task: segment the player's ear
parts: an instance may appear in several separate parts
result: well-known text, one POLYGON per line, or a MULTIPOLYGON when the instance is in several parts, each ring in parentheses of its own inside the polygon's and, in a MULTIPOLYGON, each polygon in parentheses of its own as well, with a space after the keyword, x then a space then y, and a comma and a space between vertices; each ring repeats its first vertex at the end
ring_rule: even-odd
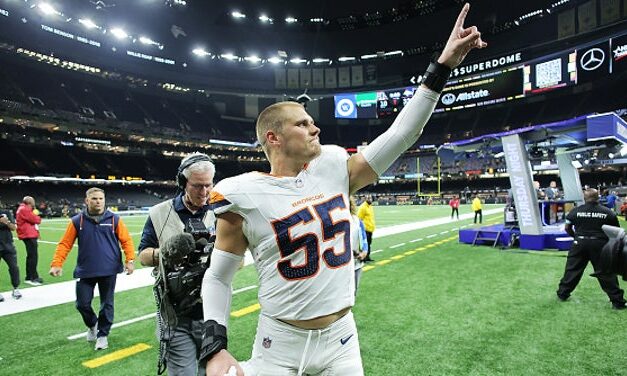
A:
POLYGON ((275 131, 272 130, 268 130, 265 134, 265 135, 267 142, 268 145, 276 145, 280 144, 280 142, 279 133, 275 131))

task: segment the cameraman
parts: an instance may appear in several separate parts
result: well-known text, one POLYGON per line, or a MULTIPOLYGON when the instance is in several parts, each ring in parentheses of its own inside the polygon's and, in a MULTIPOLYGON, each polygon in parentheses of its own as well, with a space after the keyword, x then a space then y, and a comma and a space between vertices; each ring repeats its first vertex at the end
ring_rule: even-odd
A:
MULTIPOLYGON (((152 207, 144 227, 139 247, 141 264, 145 266, 155 266, 153 273, 158 282, 165 281, 166 298, 156 296, 160 314, 158 318, 158 330, 160 342, 159 373, 163 373, 163 366, 167 367, 169 375, 205 375, 204 365, 199 367, 197 359, 202 340, 203 316, 203 308, 199 298, 199 291, 204 268, 200 274, 197 285, 188 288, 197 290, 198 299, 191 302, 187 299, 183 302, 176 295, 176 287, 167 284, 170 280, 165 276, 171 276, 173 268, 184 274, 188 259, 187 254, 194 250, 195 246, 189 234, 185 234, 187 224, 195 222, 212 229, 216 218, 207 204, 213 184, 215 166, 207 155, 200 153, 194 153, 184 158, 178 169, 176 180, 180 193, 175 197, 152 207)), ((196 295, 183 291, 188 297, 196 295)), ((201 267, 207 268, 203 263, 201 267)))

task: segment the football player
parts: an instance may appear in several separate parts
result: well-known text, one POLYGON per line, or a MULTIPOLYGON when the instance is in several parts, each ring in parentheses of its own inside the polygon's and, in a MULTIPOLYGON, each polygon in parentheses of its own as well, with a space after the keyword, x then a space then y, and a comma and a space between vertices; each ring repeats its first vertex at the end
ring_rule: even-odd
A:
POLYGON ((350 235, 349 194, 374 182, 400 155, 417 141, 453 68, 460 64, 471 49, 485 47, 477 27, 463 27, 469 8, 467 3, 461 11, 442 54, 430 64, 420 87, 386 132, 379 136, 361 152, 350 157, 343 148, 332 145, 321 146, 319 139, 320 130, 301 104, 293 102, 274 103, 260 113, 256 126, 257 137, 271 165, 270 174, 254 172, 223 180, 213 189, 211 201, 217 218, 217 237, 210 267, 205 274, 202 291, 205 323, 201 359, 207 359, 207 376, 222 376, 234 367, 238 376, 244 375, 243 370, 227 350, 227 328, 231 298, 231 281, 247 248, 251 250, 259 277, 259 301, 261 308, 252 357, 245 374, 278 375, 324 374, 329 375, 363 375, 358 336, 351 309, 354 303, 354 282, 350 235))

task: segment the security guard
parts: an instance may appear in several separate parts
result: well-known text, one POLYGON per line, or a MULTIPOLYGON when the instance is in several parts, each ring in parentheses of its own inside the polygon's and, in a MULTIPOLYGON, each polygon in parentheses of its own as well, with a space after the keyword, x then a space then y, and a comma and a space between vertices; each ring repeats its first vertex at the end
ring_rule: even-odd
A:
MULTIPOLYGON (((599 204, 599 195, 597 189, 585 189, 584 195, 585 204, 570 211, 567 216, 565 229, 568 234, 574 237, 574 243, 568 255, 564 275, 560 282, 557 295, 561 301, 566 301, 579 282, 589 261, 592 263, 595 272, 599 271, 601 250, 608 240, 607 236, 602 230, 603 224, 620 227, 617 217, 611 210, 599 204)), ((617 276, 613 275, 600 275, 598 279, 602 289, 607 293, 614 309, 625 309, 626 305, 623 295, 623 291, 619 288, 617 276)))

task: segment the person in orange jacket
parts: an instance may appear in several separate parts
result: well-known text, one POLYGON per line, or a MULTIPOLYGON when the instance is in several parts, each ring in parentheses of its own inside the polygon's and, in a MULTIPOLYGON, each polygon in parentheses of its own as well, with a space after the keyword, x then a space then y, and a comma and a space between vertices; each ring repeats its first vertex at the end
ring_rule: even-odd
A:
POLYGON ((96 341, 95 350, 106 349, 108 345, 108 337, 114 318, 114 293, 117 275, 125 269, 128 275, 134 272, 134 247, 132 239, 122 218, 105 208, 105 192, 99 188, 89 188, 86 193, 85 201, 87 208, 80 213, 72 217, 61 240, 58 244, 51 264, 50 275, 59 277, 62 273, 62 266, 78 237, 79 242, 77 263, 73 275, 77 280, 76 292, 77 296, 76 307, 80 313, 87 328, 87 341, 96 341), (97 317, 91 305, 96 284, 99 288, 101 308, 97 317), (124 251, 126 262, 123 268, 120 249, 120 244, 124 251))
POLYGON ((19 239, 23 241, 25 245, 27 255, 26 260, 26 277, 25 282, 31 285, 37 286, 43 284, 43 279, 39 277, 37 269, 38 259, 38 239, 40 235, 38 226, 42 220, 34 211, 35 207, 35 201, 33 197, 29 196, 25 196, 16 213, 17 235, 19 239))

